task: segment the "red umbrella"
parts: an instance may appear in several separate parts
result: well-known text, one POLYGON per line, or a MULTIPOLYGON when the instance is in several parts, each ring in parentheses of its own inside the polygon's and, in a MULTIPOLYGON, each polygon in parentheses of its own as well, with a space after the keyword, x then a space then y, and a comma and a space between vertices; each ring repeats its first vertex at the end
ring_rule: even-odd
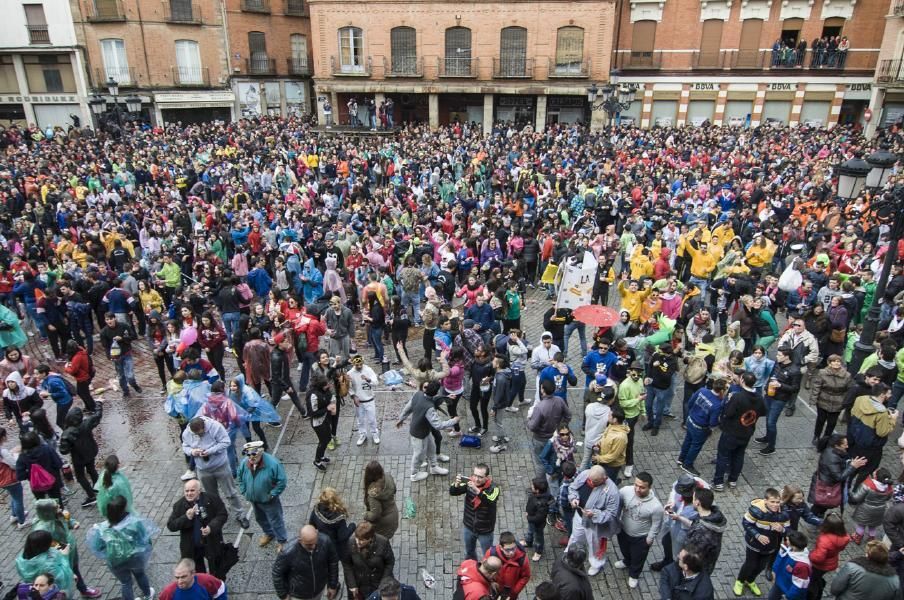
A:
POLYGON ((573 311, 573 315, 576 320, 591 326, 602 327, 610 327, 618 322, 620 318, 619 311, 608 306, 596 305, 585 305, 577 308, 573 311))

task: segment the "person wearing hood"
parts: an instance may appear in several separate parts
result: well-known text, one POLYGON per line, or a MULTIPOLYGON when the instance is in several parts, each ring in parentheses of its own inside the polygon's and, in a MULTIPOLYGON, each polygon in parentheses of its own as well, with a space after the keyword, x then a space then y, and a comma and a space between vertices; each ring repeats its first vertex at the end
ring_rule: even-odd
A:
POLYGON ((152 539, 159 530, 152 520, 140 517, 126 510, 126 500, 120 496, 111 500, 108 506, 108 514, 105 522, 94 525, 88 533, 87 540, 90 548, 97 557, 105 560, 112 573, 120 582, 122 600, 134 600, 133 578, 137 584, 145 599, 154 598, 154 590, 151 586, 146 572, 152 548, 152 539))
POLYGON ((319 533, 326 536, 332 543, 336 550, 339 560, 343 562, 348 560, 349 548, 349 541, 355 531, 355 525, 348 523, 348 510, 335 488, 327 487, 320 492, 317 503, 312 510, 309 518, 308 523, 316 528, 319 533))
POLYGON ((23 428, 22 415, 40 407, 43 402, 36 389, 25 385, 20 371, 14 371, 6 376, 2 395, 5 416, 10 425, 16 424, 20 430, 23 428))
POLYGON ((59 547, 67 547, 68 551, 66 555, 75 578, 75 586, 83 598, 95 598, 100 597, 101 593, 99 589, 87 587, 79 568, 79 557, 76 539, 70 527, 70 520, 64 516, 63 510, 55 500, 48 498, 35 501, 35 517, 32 524, 32 531, 44 531, 49 532, 55 544, 59 547))
POLYGON ((310 257, 304 263, 300 277, 302 283, 304 300, 306 305, 312 304, 319 298, 324 295, 324 276, 318 268, 315 263, 314 257, 310 257))
POLYGON ((624 559, 615 562, 613 566, 617 569, 627 569, 629 586, 632 590, 637 587, 641 573, 652 545, 658 537, 663 523, 663 507, 652 488, 653 476, 646 472, 640 472, 635 477, 633 484, 622 487, 619 491, 621 506, 619 520, 621 529, 617 535, 618 545, 624 559))
POLYGON ((347 299, 344 286, 341 278, 337 270, 337 261, 335 256, 327 256, 324 260, 326 268, 322 277, 322 294, 326 293, 340 296, 343 304, 347 304, 347 299))
POLYGON ((69 547, 54 547, 53 535, 47 530, 36 530, 29 533, 25 540, 24 547, 21 553, 15 559, 16 570, 21 580, 26 582, 33 581, 41 574, 48 573, 53 576, 55 585, 66 594, 66 598, 73 598, 75 594, 75 577, 67 555, 70 551, 69 547))
POLYGON ((727 519, 720 509, 714 503, 714 495, 712 490, 704 488, 696 488, 694 492, 692 503, 698 517, 690 524, 685 540, 685 545, 692 545, 700 550, 700 554, 702 561, 703 571, 712 575, 721 552, 723 535, 727 527, 727 519))
POLYGON ((28 342, 28 338, 22 329, 20 321, 15 312, 4 305, 0 304, 0 347, 7 348, 22 348, 28 342))
POLYGON ((93 431, 99 424, 103 414, 103 404, 98 402, 96 411, 86 419, 80 408, 75 408, 67 415, 64 429, 61 435, 59 449, 62 454, 69 454, 76 479, 87 495, 81 507, 86 508, 95 504, 96 500, 94 485, 97 481, 99 476, 95 467, 95 462, 98 452, 98 447, 94 437, 93 431), (91 479, 89 482, 86 472, 91 479))
POLYGON ((385 472, 381 464, 376 460, 372 460, 366 465, 364 473, 364 503, 365 511, 362 519, 373 524, 375 532, 390 540, 399 527, 399 511, 396 502, 396 484, 391 474, 385 472))
POLYGON ((238 467, 238 461, 235 449, 235 443, 239 431, 248 420, 246 412, 225 393, 225 385, 223 381, 219 380, 211 384, 210 392, 207 396, 205 403, 201 406, 196 416, 211 418, 221 424, 227 431, 230 441, 227 451, 230 467, 234 478, 238 467))
POLYGON ((115 454, 107 457, 104 462, 104 469, 95 485, 95 489, 98 510, 103 517, 107 516, 107 505, 112 498, 120 496, 126 499, 127 509, 131 513, 133 504, 133 497, 130 483, 126 476, 120 472, 120 461, 115 454))
POLYGON ((878 467, 882 456, 882 450, 895 427, 898 416, 898 410, 888 410, 886 404, 891 396, 891 389, 884 383, 880 382, 872 386, 870 394, 861 396, 856 399, 852 408, 847 435, 850 445, 849 456, 864 457, 868 460, 866 465, 857 470, 859 474, 871 473, 878 467))
POLYGON ((559 591, 559 598, 571 600, 594 600, 594 593, 588 575, 584 571, 584 564, 588 557, 587 547, 583 544, 570 544, 564 553, 559 554, 550 572, 551 581, 559 591))
POLYGON ((619 473, 626 460, 625 456, 630 428, 625 422, 625 413, 620 407, 614 407, 610 412, 607 426, 594 445, 596 453, 592 460, 596 464, 603 466, 609 479, 613 480, 616 486, 619 482, 619 473))
POLYGON ((622 309, 619 314, 619 321, 612 325, 608 332, 612 339, 615 340, 621 339, 627 337, 632 324, 631 321, 631 317, 629 311, 622 309))
POLYGON ((239 374, 233 378, 229 385, 228 395, 231 400, 248 414, 241 425, 241 430, 246 442, 251 442, 251 428, 263 443, 264 450, 268 450, 268 443, 263 429, 261 425, 262 422, 279 425, 281 421, 281 417, 274 407, 250 386, 246 385, 244 375, 239 374))
POLYGON ((838 600, 895 600, 900 597, 901 589, 901 584, 893 569, 889 564, 889 551, 884 544, 877 540, 867 542, 865 556, 855 558, 845 563, 834 577, 829 588, 830 593, 838 600))
POLYGON ((63 506, 63 502, 61 494, 63 483, 61 470, 63 465, 60 456, 50 445, 43 443, 38 433, 33 430, 22 434, 20 438, 21 452, 16 462, 16 476, 19 481, 31 481, 32 475, 36 475, 42 470, 49 474, 53 481, 46 482, 48 486, 43 489, 36 489, 32 486, 32 494, 39 499, 48 497, 56 499, 63 506))
POLYGON ((666 278, 672 273, 670 261, 671 251, 669 248, 661 248, 660 251, 659 257, 655 262, 653 266, 653 280, 658 281, 666 278))
POLYGON ((725 335, 717 337, 713 340, 714 356, 717 362, 726 358, 734 351, 744 352, 746 346, 745 341, 740 335, 740 321, 733 321, 727 326, 725 335))

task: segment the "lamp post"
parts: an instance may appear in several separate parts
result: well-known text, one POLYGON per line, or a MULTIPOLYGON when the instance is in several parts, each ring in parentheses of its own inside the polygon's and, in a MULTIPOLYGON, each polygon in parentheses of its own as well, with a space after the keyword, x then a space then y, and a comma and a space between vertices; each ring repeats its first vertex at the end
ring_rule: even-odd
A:
POLYGON ((880 274, 872 302, 863 324, 863 329, 859 339, 855 346, 849 366, 849 370, 853 375, 857 373, 865 358, 875 352, 874 342, 881 316, 881 307, 880 303, 884 297, 891 270, 898 258, 898 241, 904 237, 904 185, 898 184, 881 199, 874 202, 871 208, 875 210, 876 219, 882 221, 892 220, 888 249, 885 254, 880 274))
POLYGON ((591 111, 606 111, 610 122, 621 112, 629 108, 635 99, 636 89, 626 84, 614 85, 607 84, 599 88, 594 82, 587 90, 587 96, 591 111), (599 102, 597 104, 597 97, 601 97, 599 102))
POLYGON ((846 161, 835 168, 838 175, 838 181, 836 195, 848 202, 857 198, 860 194, 872 169, 869 163, 868 163, 858 156, 846 161))
POLYGON ((897 155, 889 151, 889 146, 887 142, 883 142, 878 150, 867 157, 866 160, 871 169, 866 179, 866 187, 870 189, 879 189, 885 186, 898 159, 897 155))
POLYGON ((129 114, 139 112, 141 108, 142 103, 140 98, 136 96, 129 96, 124 99, 125 104, 125 112, 122 108, 119 102, 119 85, 117 81, 110 77, 106 83, 107 90, 113 101, 111 108, 105 99, 95 94, 88 103, 93 114, 97 117, 99 125, 104 129, 104 125, 109 126, 109 121, 111 116, 115 116, 116 123, 120 132, 124 126, 124 112, 129 114))

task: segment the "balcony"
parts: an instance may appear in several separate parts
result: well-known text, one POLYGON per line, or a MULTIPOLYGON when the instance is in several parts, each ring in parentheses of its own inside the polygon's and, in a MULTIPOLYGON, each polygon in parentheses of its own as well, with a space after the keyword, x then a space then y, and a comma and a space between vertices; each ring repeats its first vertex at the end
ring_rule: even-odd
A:
POLYGON ((888 87, 904 87, 904 60, 900 59, 890 59, 881 61, 876 73, 876 79, 878 83, 888 87))
POLYGON ((578 62, 557 62, 556 59, 549 59, 548 64, 548 78, 588 78, 590 70, 590 61, 589 59, 578 62))
POLYGON ((138 77, 135 69, 130 67, 108 67, 104 68, 95 68, 95 82, 98 87, 104 88, 107 81, 111 78, 119 84, 121 88, 134 87, 138 86, 138 77))
POLYGON ((493 63, 493 78, 509 78, 513 79, 522 78, 533 78, 533 72, 534 62, 532 58, 522 58, 507 58, 506 59, 494 58, 493 63))
POLYGON ((370 77, 372 73, 372 68, 373 62, 371 57, 363 57, 361 56, 355 57, 355 64, 344 64, 335 56, 330 56, 330 71, 333 76, 348 77, 370 77))
POLYGON ((276 74, 276 63, 275 59, 267 57, 254 58, 246 59, 246 73, 250 75, 272 75, 276 74))
POLYGON ((445 58, 438 58, 438 76, 444 78, 476 78, 478 74, 479 64, 478 58, 462 57, 447 57, 445 58))
POLYGON ((712 69, 721 70, 727 65, 727 55, 725 51, 694 51, 692 58, 692 68, 701 70, 712 69))
POLYGON ((241 10, 245 12, 263 13, 267 14, 271 13, 269 0, 242 0, 241 5, 241 10))
POLYGON ((904 0, 895 0, 892 8, 894 16, 904 16, 904 0))
POLYGON ((312 73, 311 67, 307 57, 293 57, 287 59, 288 75, 305 76, 310 76, 312 73))
POLYGON ((765 68, 766 62, 766 52, 759 50, 739 50, 731 55, 730 66, 733 69, 761 69, 765 68))
POLYGON ((423 57, 407 57, 397 58, 394 60, 383 57, 382 61, 383 65, 384 76, 388 78, 419 78, 424 76, 424 64, 423 57))
POLYGON ((48 27, 45 23, 41 25, 26 25, 29 37, 29 43, 35 45, 41 45, 50 44, 50 40, 48 27))
POLYGON ((174 85, 184 87, 210 87, 210 81, 209 68, 205 67, 186 67, 174 66, 172 69, 173 81, 174 85))
POLYGON ((616 56, 616 68, 626 70, 657 70, 661 68, 662 62, 662 51, 636 52, 630 52, 618 53, 616 56))
POLYGON ((306 4, 303 0, 285 0, 284 11, 287 16, 297 16, 301 17, 308 16, 308 12, 306 4))
POLYGON ((88 8, 86 12, 88 22, 109 22, 126 21, 126 16, 120 0, 94 0, 93 2, 89 1, 88 8))
POLYGON ((165 20, 170 23, 175 24, 202 25, 200 5, 196 2, 189 2, 170 0, 164 2, 165 20))

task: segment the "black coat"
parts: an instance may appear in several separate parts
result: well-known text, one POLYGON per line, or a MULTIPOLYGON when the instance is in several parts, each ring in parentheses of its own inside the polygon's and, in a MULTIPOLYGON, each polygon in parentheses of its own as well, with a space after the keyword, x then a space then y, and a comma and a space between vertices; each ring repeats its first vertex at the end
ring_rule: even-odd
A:
POLYGON ((71 454, 73 465, 84 465, 92 463, 98 454, 98 447, 93 435, 93 429, 99 425, 102 415, 102 404, 98 404, 96 412, 90 416, 79 421, 78 415, 82 413, 79 408, 74 408, 66 417, 66 427, 62 433, 59 445, 59 449, 62 454, 71 454))
POLYGON ((58 454, 48 444, 43 444, 21 453, 18 458, 16 464, 16 473, 18 481, 29 481, 32 464, 38 464, 52 475, 56 481, 54 487, 50 490, 50 494, 54 495, 62 485, 62 473, 61 475, 62 462, 58 454))
POLYGON ((312 510, 309 521, 320 533, 326 535, 332 543, 339 559, 343 561, 347 560, 348 543, 356 528, 356 524, 348 524, 346 514, 335 513, 319 503, 312 510))
POLYGON ((347 557, 343 562, 343 569, 346 585, 349 590, 357 588, 361 597, 365 598, 378 589, 381 581, 385 578, 393 575, 393 570, 395 559, 389 540, 382 535, 376 534, 371 543, 362 550, 358 548, 355 537, 348 540, 346 553, 347 557))
POLYGON ((298 540, 293 540, 287 543, 277 557, 273 565, 271 573, 274 587, 277 597, 310 598, 317 596, 327 586, 332 589, 339 589, 338 572, 338 557, 335 547, 326 535, 320 533, 314 551, 310 552, 303 548, 298 540))
POLYGON ((551 570, 550 576, 553 584, 559 589, 560 597, 564 599, 573 600, 594 600, 594 596, 588 576, 583 570, 572 567, 565 562, 563 554, 559 554, 551 570))
POLYGON ((450 495, 454 496, 465 495, 463 519, 463 525, 478 535, 494 532, 496 522, 497 504, 501 491, 493 482, 485 489, 480 491, 478 505, 475 506, 475 495, 467 485, 450 485, 450 495))
POLYGON ((710 577, 706 572, 702 572, 692 579, 685 580, 681 571, 677 564, 673 562, 663 569, 660 581, 660 598, 664 600, 712 600, 714 596, 714 590, 710 577))
MULTIPOLYGON (((202 527, 210 527, 210 534, 202 539, 204 554, 211 566, 210 571, 215 570, 214 566, 220 556, 223 539, 222 530, 228 519, 228 512, 222 500, 216 496, 202 491, 197 502, 201 508, 201 513, 194 518, 200 518, 202 527)), ((172 512, 167 522, 168 530, 180 533, 180 552, 181 558, 194 558, 194 544, 193 540, 194 520, 187 517, 186 512, 192 505, 183 496, 173 504, 172 512)))

